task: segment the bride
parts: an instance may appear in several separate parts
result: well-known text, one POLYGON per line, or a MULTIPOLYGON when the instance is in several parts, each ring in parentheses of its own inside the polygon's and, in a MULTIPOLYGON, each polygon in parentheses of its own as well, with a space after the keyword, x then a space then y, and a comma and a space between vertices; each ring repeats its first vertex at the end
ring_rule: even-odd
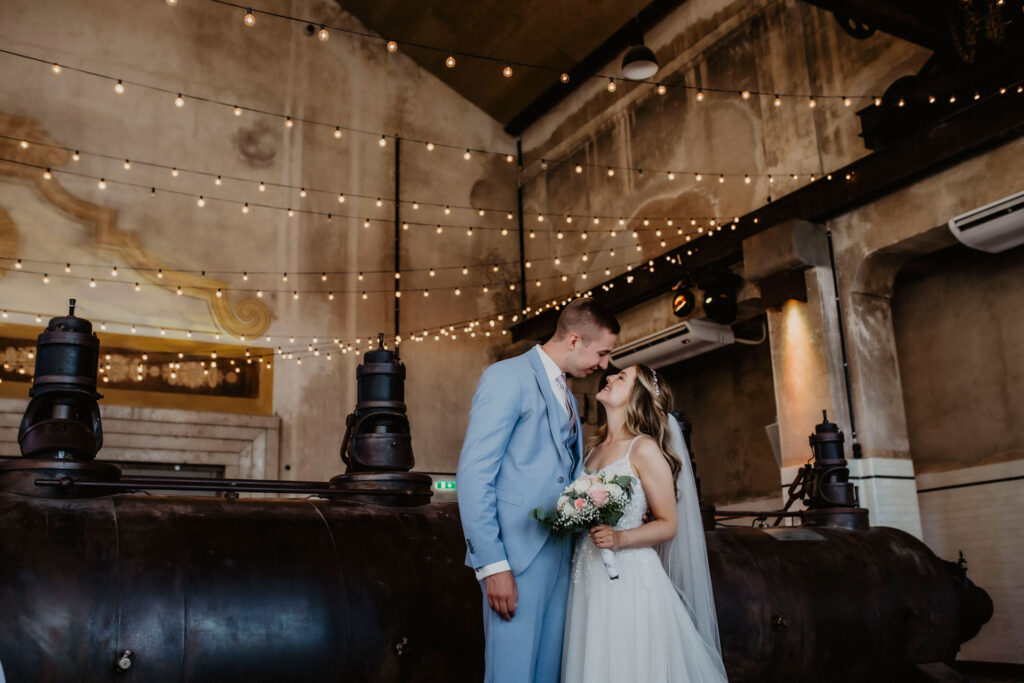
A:
POLYGON ((596 683, 631 680, 656 683, 728 680, 722 660, 705 543, 689 457, 676 420, 670 416, 671 396, 662 379, 652 369, 637 364, 609 377, 606 385, 595 397, 605 406, 607 421, 592 441, 584 465, 586 474, 605 473, 634 477, 632 496, 617 526, 596 526, 578 539, 574 552, 563 647, 562 683, 596 683), (610 581, 598 550, 602 548, 613 549, 620 577, 610 581), (649 507, 651 520, 643 524, 642 516, 649 507))

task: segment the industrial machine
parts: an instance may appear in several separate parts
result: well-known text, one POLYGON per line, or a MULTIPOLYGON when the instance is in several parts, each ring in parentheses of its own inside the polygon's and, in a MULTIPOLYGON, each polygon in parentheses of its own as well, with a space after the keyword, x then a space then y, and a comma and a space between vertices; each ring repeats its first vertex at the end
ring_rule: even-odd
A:
MULTIPOLYGON (((95 391, 98 343, 89 323, 72 312, 53 320, 40 336, 32 399, 18 433, 24 456, 0 464, 0 661, 9 681, 243 681, 476 682, 482 679, 484 653, 480 588, 463 562, 464 548, 456 504, 430 504, 429 479, 415 473, 403 396, 404 370, 396 352, 381 348, 366 355, 358 371, 359 399, 341 450, 349 471, 328 482, 190 479, 122 476, 117 466, 94 462, 103 441, 95 391), (162 489, 224 491, 220 498, 137 495, 162 489), (242 491, 308 496, 304 498, 238 498, 242 491)), ((708 529, 707 540, 726 666, 733 681, 901 681, 914 664, 947 661, 988 620, 992 605, 955 564, 943 562, 918 540, 896 529, 869 527, 841 470, 841 435, 825 420, 812 440, 816 459, 801 488, 809 511, 782 510, 776 516, 805 519, 806 525, 708 529)))

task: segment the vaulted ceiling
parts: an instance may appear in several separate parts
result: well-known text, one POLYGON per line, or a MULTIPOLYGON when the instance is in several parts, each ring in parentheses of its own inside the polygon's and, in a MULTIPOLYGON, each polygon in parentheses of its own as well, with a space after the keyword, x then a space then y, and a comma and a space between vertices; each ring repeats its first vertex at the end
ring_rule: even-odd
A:
POLYGON ((617 0, 447 0, 443 2, 402 2, 398 0, 341 0, 341 6, 372 30, 399 43, 400 50, 504 125, 514 123, 534 102, 567 92, 582 80, 581 65, 611 59, 628 46, 630 37, 636 33, 637 17, 647 26, 683 1, 617 0), (512 65, 513 75, 508 79, 501 74, 507 60, 512 65), (457 63, 453 69, 444 65, 449 49, 457 63), (572 74, 568 86, 560 82, 561 72, 572 74), (533 68, 523 65, 540 65, 548 68, 533 68), (492 57, 484 60, 469 55, 492 57), (441 47, 441 51, 420 46, 441 47))

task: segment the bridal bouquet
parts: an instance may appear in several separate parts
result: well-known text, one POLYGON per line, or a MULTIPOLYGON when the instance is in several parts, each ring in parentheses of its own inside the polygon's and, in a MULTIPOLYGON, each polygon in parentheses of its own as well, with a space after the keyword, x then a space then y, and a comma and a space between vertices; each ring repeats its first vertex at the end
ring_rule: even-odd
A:
MULTIPOLYGON (((619 522, 632 493, 633 478, 625 475, 594 474, 581 476, 566 487, 560 496, 554 510, 535 509, 530 511, 529 516, 557 533, 576 533, 601 524, 613 526, 619 522)), ((617 579, 619 574, 612 550, 603 548, 600 553, 608 575, 610 579, 617 579)))

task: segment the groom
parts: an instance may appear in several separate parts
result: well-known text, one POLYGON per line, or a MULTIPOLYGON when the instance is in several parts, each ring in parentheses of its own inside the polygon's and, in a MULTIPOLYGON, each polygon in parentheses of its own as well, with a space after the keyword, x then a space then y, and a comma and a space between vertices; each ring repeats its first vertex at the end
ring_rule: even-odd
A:
POLYGON ((597 370, 606 368, 620 328, 616 319, 593 299, 581 297, 562 309, 553 338, 521 355, 493 364, 484 371, 477 388, 457 472, 458 503, 467 546, 467 564, 475 570, 484 595, 486 683, 556 683, 559 678, 571 555, 571 539, 552 535, 528 514, 533 507, 553 508, 563 488, 579 474, 582 458, 582 432, 576 400, 566 387, 565 374, 582 378, 597 370))

